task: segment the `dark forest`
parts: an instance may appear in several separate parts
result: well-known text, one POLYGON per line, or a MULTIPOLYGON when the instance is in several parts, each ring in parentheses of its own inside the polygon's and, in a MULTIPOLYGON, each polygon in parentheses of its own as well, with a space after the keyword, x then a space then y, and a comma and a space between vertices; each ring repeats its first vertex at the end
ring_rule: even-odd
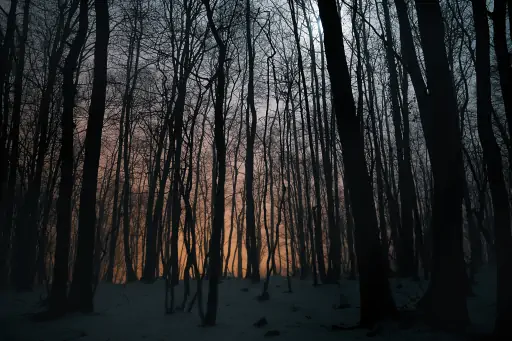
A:
POLYGON ((228 340, 291 339, 360 340, 512 340, 512 53, 512 0, 0 0, 0 340, 228 340))

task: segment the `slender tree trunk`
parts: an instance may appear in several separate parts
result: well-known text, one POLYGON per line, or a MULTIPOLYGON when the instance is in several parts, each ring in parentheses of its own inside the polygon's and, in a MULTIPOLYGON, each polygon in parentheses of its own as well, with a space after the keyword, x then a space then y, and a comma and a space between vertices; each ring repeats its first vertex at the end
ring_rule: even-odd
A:
POLYGON ((347 236, 348 250, 349 254, 348 254, 350 265, 350 273, 349 278, 353 280, 356 279, 356 273, 357 269, 356 262, 356 257, 354 247, 354 225, 351 207, 349 191, 348 186, 345 185, 346 180, 344 179, 343 184, 344 182, 344 189, 345 209, 345 213, 347 221, 347 236))
MULTIPOLYGON (((316 238, 322 238, 321 229, 321 205, 320 182, 318 159, 318 155, 315 153, 316 149, 313 143, 310 109, 304 67, 297 21, 297 13, 295 9, 295 5, 293 1, 289 0, 288 2, 291 13, 293 28, 295 43, 297 47, 299 72, 300 77, 299 86, 302 86, 302 89, 304 97, 304 108, 306 112, 306 118, 309 141, 309 145, 312 163, 312 172, 314 180, 316 207, 316 210, 313 210, 315 215, 315 230, 318 235, 316 238)), ((326 280, 328 276, 324 276, 325 272, 325 264, 319 264, 324 262, 323 255, 323 249, 319 247, 317 239, 317 252, 319 256, 321 251, 321 259, 318 260, 319 265, 320 277, 326 280)), ((300 241, 300 248, 301 252, 305 252, 304 239, 303 237, 300 241)), ((306 264, 301 264, 301 268, 305 270, 306 264)), ((299 101, 299 104, 302 110, 302 101, 299 101)), ((302 256, 304 262, 306 257, 302 256)))
POLYGON ((413 194, 409 177, 408 165, 405 159, 404 152, 402 128, 402 120, 400 110, 399 97, 399 86, 397 68, 393 52, 393 38, 391 28, 388 0, 383 0, 382 4, 384 13, 386 38, 387 42, 386 47, 386 56, 389 74, 390 74, 390 87, 391 105, 395 140, 398 162, 398 172, 400 193, 401 221, 400 241, 401 245, 401 258, 398 259, 400 266, 400 275, 407 277, 412 277, 416 273, 414 261, 413 219, 412 212, 412 202, 413 194))
POLYGON ((73 112, 75 101, 77 86, 74 82, 74 73, 77 72, 78 60, 80 53, 85 43, 88 29, 88 5, 87 0, 80 0, 79 25, 78 31, 73 41, 64 65, 62 90, 63 98, 63 107, 61 123, 62 127, 62 140, 60 156, 61 160, 61 178, 59 188, 59 197, 57 203, 58 207, 56 232, 57 230, 57 238, 55 252, 55 261, 52 287, 50 297, 50 311, 58 315, 65 313, 67 306, 67 291, 69 276, 68 269, 71 231, 72 227, 72 200, 74 179, 73 175, 74 149, 74 121, 73 112))
POLYGON ((258 250, 256 243, 256 232, 254 200, 253 190, 254 168, 254 143, 256 135, 256 127, 257 119, 254 101, 254 58, 253 43, 251 35, 251 11, 250 0, 246 0, 246 7, 245 12, 246 18, 246 33, 248 60, 248 66, 247 111, 246 115, 247 135, 247 147, 245 167, 246 203, 247 207, 246 214, 246 231, 250 245, 248 258, 251 269, 250 275, 253 282, 259 282, 260 278, 258 250), (249 119, 249 113, 251 114, 249 119))
POLYGON ((370 55, 368 49, 366 36, 364 33, 363 44, 363 48, 365 56, 366 66, 369 84, 367 88, 368 94, 368 105, 371 124, 371 128, 375 152, 377 192, 380 237, 383 251, 384 260, 386 264, 386 268, 389 269, 389 242, 385 211, 384 195, 383 168, 381 150, 377 130, 374 103, 374 87, 373 80, 374 74, 370 62, 370 55))
MULTIPOLYGON (((272 54, 267 59, 267 87, 266 110, 265 122, 263 140, 265 176, 264 185, 264 199, 265 203, 263 204, 264 218, 264 225, 267 243, 267 249, 266 274, 262 294, 260 298, 264 300, 269 298, 268 289, 271 272, 276 270, 271 261, 274 261, 275 247, 274 241, 279 239, 272 236, 274 230, 273 228, 269 231, 267 216, 267 192, 269 184, 269 178, 271 179, 272 175, 269 171, 269 162, 268 157, 271 153, 272 131, 277 115, 274 116, 270 128, 268 128, 268 124, 270 97, 270 62, 272 62, 273 70, 275 69, 273 59, 276 53, 275 49, 270 40, 270 35, 268 35, 272 49, 272 54), (270 136, 267 143, 267 131, 270 136)), ((279 109, 279 99, 276 97, 276 114, 279 109)), ((270 188, 270 197, 272 197, 272 185, 270 188)), ((273 208, 270 214, 274 213, 273 208)), ((271 219, 271 224, 273 224, 273 219, 271 219)), ((271 206, 273 203, 271 200, 271 206)))
POLYGON ((93 258, 96 212, 95 208, 98 170, 101 146, 102 127, 105 110, 106 89, 107 81, 107 63, 109 35, 109 19, 108 2, 104 0, 95 0, 94 4, 96 15, 96 40, 94 50, 94 77, 86 136, 83 181, 80 197, 79 225, 77 254, 69 300, 69 310, 79 310, 83 312, 93 312, 93 293, 92 288, 93 266, 93 258))
MULTIPOLYGON (((131 91, 128 95, 128 101, 126 113, 124 139, 124 181, 123 190, 124 194, 123 199, 123 244, 126 273, 126 282, 132 282, 137 280, 137 277, 133 268, 132 258, 130 252, 130 232, 131 210, 131 196, 130 173, 129 169, 130 157, 130 141, 131 137, 130 130, 131 101, 132 101, 134 87, 136 82, 136 76, 134 76, 134 83, 131 91)), ((137 51, 137 60, 135 64, 135 73, 137 73, 138 55, 137 51)))
MULTIPOLYGON (((423 237, 423 232, 420 214, 418 204, 418 198, 416 194, 414 176, 413 176, 411 156, 410 138, 409 109, 408 91, 409 87, 409 80, 407 72, 402 72, 402 106, 403 142, 403 146, 404 170, 406 173, 405 179, 406 183, 406 190, 404 191, 404 195, 410 195, 410 199, 414 218, 414 227, 416 259, 421 258, 423 268, 425 276, 429 270, 429 260, 426 255, 423 237)), ((418 265, 415 265, 416 275, 418 270, 418 265)))
MULTIPOLYGON (((231 255, 231 245, 232 235, 234 228, 234 221, 236 213, 236 202, 237 198, 236 191, 236 187, 238 179, 239 170, 238 165, 238 157, 240 146, 240 140, 238 138, 234 153, 234 171, 233 169, 234 174, 232 180, 232 202, 230 222, 230 228, 228 240, 228 248, 225 262, 224 277, 226 277, 228 270, 228 266, 231 255)), ((242 129, 243 123, 243 117, 241 114, 241 118, 238 132, 238 136, 241 136, 242 129)), ((243 89, 242 92, 243 95, 243 89)))
POLYGON ((470 244, 470 271, 469 276, 472 282, 474 279, 474 277, 482 263, 483 256, 482 253, 482 245, 479 232, 474 218, 474 210, 471 204, 467 180, 465 177, 464 198, 464 205, 465 207, 468 226, 468 237, 470 244))
POLYGON ((240 214, 238 215, 237 222, 237 248, 238 252, 237 257, 237 275, 239 278, 243 278, 243 259, 242 254, 243 232, 243 223, 242 223, 245 217, 245 189, 243 190, 242 199, 242 208, 240 214))
MULTIPOLYGON (((155 195, 157 188, 157 184, 160 184, 160 190, 158 194, 159 199, 163 194, 160 193, 165 185, 167 178, 169 169, 168 165, 170 161, 170 157, 172 150, 170 146, 166 160, 168 161, 164 166, 164 170, 159 182, 158 177, 160 173, 160 165, 167 132, 172 126, 172 107, 169 103, 174 101, 176 87, 173 85, 170 98, 166 112, 163 125, 158 138, 157 147, 155 156, 154 165, 149 181, 148 194, 148 198, 145 221, 146 228, 145 249, 145 259, 143 271, 143 280, 149 283, 154 281, 156 274, 158 259, 157 253, 159 217, 161 216, 162 204, 157 200, 155 204, 155 195), (160 210, 158 214, 158 206, 160 210)), ((177 80, 177 70, 175 70, 173 80, 177 80)))
MULTIPOLYGON (((270 192, 270 231, 271 245, 273 245, 273 252, 271 262, 272 271, 276 274, 277 270, 275 259, 275 248, 279 241, 279 238, 277 233, 278 229, 274 223, 275 208, 273 191, 274 187, 274 159, 271 152, 273 137, 273 129, 275 121, 277 114, 274 118, 270 128, 268 147, 269 174, 270 176, 269 182, 270 192)), ((278 88, 276 78, 277 80, 275 63, 273 58, 275 54, 275 49, 271 39, 270 30, 270 23, 269 26, 269 32, 267 33, 272 49, 272 54, 269 58, 271 62, 272 68, 272 73, 275 87, 274 91, 276 102, 276 113, 280 112, 279 111, 279 103, 278 88)), ((301 173, 298 173, 299 178, 301 173)), ((270 85, 270 79, 268 84, 270 85)))
POLYGON ((112 224, 110 234, 109 259, 106 276, 106 281, 113 282, 114 278, 113 274, 114 272, 114 267, 117 245, 120 217, 118 220, 119 214, 119 203, 118 205, 119 195, 120 177, 123 146, 124 137, 123 134, 125 124, 124 123, 126 111, 131 73, 135 37, 133 33, 130 36, 128 61, 127 63, 125 85, 125 93, 124 93, 119 126, 118 143, 117 163, 114 184, 114 195, 112 207, 113 207, 112 216, 112 224))
MULTIPOLYGON (((335 283, 341 277, 341 245, 340 232, 335 221, 335 214, 333 192, 333 184, 332 167, 329 154, 329 141, 324 136, 328 135, 329 127, 327 119, 322 123, 322 118, 326 118, 326 99, 324 79, 322 79, 322 86, 324 90, 322 94, 323 102, 323 107, 321 110, 320 101, 320 88, 317 74, 315 52, 312 27, 307 15, 305 5, 302 6, 308 30, 311 53, 311 70, 316 91, 316 100, 313 107, 318 127, 319 136, 316 141, 320 140, 322 155, 322 159, 324 171, 327 201, 327 214, 329 243, 329 263, 327 277, 327 281, 335 283), (322 115, 322 109, 324 116, 322 115)), ((320 211, 320 205, 316 208, 320 211)), ((302 240, 305 238, 302 235, 302 240)))
MULTIPOLYGON (((292 276, 295 276, 296 272, 296 259, 294 246, 295 242, 295 226, 292 202, 292 195, 291 184, 288 189, 290 189, 288 193, 287 204, 289 216, 288 221, 285 225, 288 229, 290 236, 290 249, 291 273, 292 276)), ((284 169, 282 170, 286 172, 286 179, 289 184, 293 183, 292 182, 290 167, 291 162, 292 164, 290 149, 290 144, 288 136, 291 135, 288 125, 286 125, 285 138, 285 147, 286 163, 283 164, 284 169)), ((289 121, 289 113, 285 113, 286 120, 289 121)))
POLYGON ((224 225, 224 216, 225 206, 224 189, 226 168, 226 156, 224 130, 224 118, 225 78, 226 46, 220 35, 214 22, 213 13, 208 0, 202 0, 207 12, 208 24, 217 44, 218 52, 217 66, 216 70, 217 82, 215 93, 215 112, 214 141, 217 155, 216 162, 213 166, 217 168, 217 177, 211 180, 216 181, 212 231, 209 254, 209 290, 206 313, 204 323, 211 326, 216 324, 216 320, 218 303, 218 287, 222 264, 221 259, 221 236, 224 225))
POLYGON ((70 21, 78 6, 78 1, 71 2, 66 21, 66 3, 59 6, 59 12, 57 28, 49 59, 48 76, 44 90, 40 101, 36 133, 34 146, 35 168, 34 176, 30 182, 17 224, 16 241, 16 259, 14 271, 16 286, 18 290, 31 290, 36 272, 37 255, 36 250, 37 249, 40 221, 39 202, 42 186, 45 157, 47 153, 49 136, 48 131, 50 112, 50 106, 57 77, 58 64, 63 53, 64 43, 70 33, 70 21))

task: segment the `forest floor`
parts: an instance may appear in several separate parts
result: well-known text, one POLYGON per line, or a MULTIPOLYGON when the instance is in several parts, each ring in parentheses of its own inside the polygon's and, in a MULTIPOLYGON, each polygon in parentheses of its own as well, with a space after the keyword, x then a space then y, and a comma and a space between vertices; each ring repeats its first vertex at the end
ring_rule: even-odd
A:
MULTIPOLYGON (((346 341, 371 339, 378 340, 460 340, 460 336, 435 331, 419 323, 408 325, 403 322, 385 322, 371 332, 362 329, 344 330, 339 329, 356 325, 359 315, 358 282, 353 280, 342 280, 340 285, 328 285, 313 287, 310 281, 292 280, 293 293, 287 293, 286 277, 272 277, 269 286, 270 300, 261 302, 255 298, 261 293, 263 283, 253 284, 246 280, 226 279, 220 284, 217 326, 205 328, 200 326, 200 320, 196 308, 190 312, 178 312, 168 315, 164 314, 165 285, 162 279, 152 284, 134 283, 126 285, 99 284, 95 298, 95 313, 87 315, 76 313, 51 322, 32 322, 30 318, 33 312, 41 311, 41 298, 46 296, 44 288, 37 288, 34 292, 21 294, 10 291, 0 291, 0 341, 90 341, 130 341, 139 340, 156 341, 179 340, 242 340, 246 341, 267 339, 284 340, 342 340, 346 341), (267 324, 257 327, 253 324, 265 317, 267 324), (333 325, 342 327, 333 329, 333 325)), ((492 330, 495 313, 495 271, 487 267, 478 276, 474 290, 475 296, 467 298, 472 324, 470 332, 488 332, 492 330)), ((422 296, 428 282, 405 279, 390 279, 398 308, 411 307, 422 296)), ((179 305, 183 298, 183 286, 181 282, 175 291, 179 305)), ((205 304, 207 296, 207 281, 203 285, 205 304)))

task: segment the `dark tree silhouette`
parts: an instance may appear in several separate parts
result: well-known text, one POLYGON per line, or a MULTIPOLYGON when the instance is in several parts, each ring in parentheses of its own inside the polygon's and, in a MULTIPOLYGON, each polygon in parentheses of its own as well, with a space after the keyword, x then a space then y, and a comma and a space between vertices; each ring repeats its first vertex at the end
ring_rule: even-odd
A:
MULTIPOLYGON (((487 9, 485 0, 472 0, 473 14, 476 37, 476 63, 475 67, 477 80, 477 112, 478 132, 483 151, 483 157, 486 168, 492 199, 496 240, 496 254, 498 270, 497 287, 497 314, 494 332, 496 337, 507 338, 512 338, 512 332, 509 324, 512 319, 512 275, 510 271, 512 267, 512 242, 510 212, 510 208, 505 181, 503 175, 501 152, 493 132, 491 110, 490 55, 490 42, 488 21, 486 15, 487 9)), ((500 10, 500 6, 495 6, 495 11, 500 10)), ((509 14, 512 8, 509 7, 509 14)))
POLYGON ((382 246, 379 240, 379 230, 373 200, 373 195, 364 155, 363 141, 360 132, 359 119, 356 115, 355 106, 344 48, 342 28, 335 0, 319 0, 318 4, 324 32, 324 41, 327 65, 332 87, 337 127, 343 150, 342 151, 345 168, 345 177, 351 200, 353 214, 355 222, 355 240, 358 265, 361 306, 360 321, 361 326, 371 326, 378 321, 395 314, 396 310, 387 278, 387 269, 382 254, 382 246))
POLYGON ((88 25, 88 0, 80 0, 79 17, 79 26, 64 65, 62 89, 63 97, 63 107, 61 123, 62 128, 61 149, 61 178, 59 186, 58 211, 56 230, 57 234, 54 273, 50 297, 50 304, 49 308, 52 313, 59 315, 65 313, 67 306, 67 294, 69 275, 68 269, 70 246, 70 239, 72 223, 72 197, 74 180, 73 175, 74 153, 74 117, 73 112, 77 87, 74 81, 74 75, 77 70, 79 56, 86 40, 88 25))
POLYGON ((93 83, 85 143, 85 152, 83 180, 80 195, 80 203, 78 229, 78 241, 76 261, 73 273, 73 278, 69 295, 68 309, 72 311, 77 310, 84 312, 93 312, 93 259, 96 219, 96 201, 97 183, 103 123, 105 108, 107 77, 107 65, 109 34, 109 13, 107 0, 95 0, 94 5, 96 16, 96 39, 94 47, 94 58, 93 83))
POLYGON ((247 274, 254 282, 259 282, 260 278, 258 250, 256 240, 255 206, 254 201, 253 187, 254 171, 254 145, 256 134, 256 127, 257 119, 254 98, 254 56, 251 24, 252 20, 251 15, 251 0, 246 0, 245 9, 246 17, 246 33, 248 61, 248 76, 247 99, 246 125, 247 135, 247 149, 245 165, 246 205, 247 205, 246 214, 246 232, 248 235, 248 262, 249 266, 247 274))
POLYGON ((423 301, 429 318, 433 322, 447 328, 460 327, 467 324, 469 320, 466 302, 467 277, 465 267, 462 240, 462 216, 463 178, 464 174, 457 102, 455 96, 454 88, 444 44, 445 31, 439 1, 435 0, 428 1, 418 0, 416 4, 418 23, 425 62, 429 96, 432 110, 428 116, 423 118, 425 138, 431 140, 429 151, 434 181, 434 189, 432 221, 432 276, 429 287, 423 301))
MULTIPOLYGON (((226 309, 222 292, 244 282, 228 281, 235 277, 259 281, 263 270, 263 292, 257 299, 265 310, 285 293, 292 300, 331 291, 320 284, 359 285, 360 327, 374 327, 371 334, 377 333, 386 318, 402 317, 391 294, 410 284, 423 288, 423 281, 431 280, 414 316, 441 328, 463 330, 470 321, 466 297, 475 292, 475 302, 489 298, 478 294, 484 283, 497 278, 494 339, 510 335, 507 324, 512 318, 512 274, 511 189, 512 180, 510 31, 512 0, 485 1, 395 0, 370 1, 356 0, 116 0, 0 0, 0 274, 1 298, 12 289, 47 292, 40 297, 45 309, 34 320, 50 320, 74 311, 93 312, 95 292, 104 293, 141 278, 146 291, 161 287, 166 314, 197 308, 202 325, 214 326, 226 309), (209 286, 206 305, 204 287, 209 286)), ((20 335, 37 329, 16 328, 20 335)))
POLYGON ((224 115, 225 79, 226 45, 218 30, 213 17, 213 12, 210 6, 209 0, 202 0, 206 10, 209 27, 215 39, 218 51, 216 71, 215 75, 217 79, 217 83, 215 89, 215 100, 214 139, 216 155, 215 162, 213 166, 216 170, 217 177, 211 180, 216 183, 214 196, 212 232, 209 250, 209 290, 206 313, 204 323, 210 326, 215 325, 216 321, 218 304, 218 288, 222 265, 221 254, 221 235, 224 228, 224 213, 225 209, 224 204, 225 200, 224 196, 225 188, 224 188, 226 168, 226 156, 224 130, 224 115))

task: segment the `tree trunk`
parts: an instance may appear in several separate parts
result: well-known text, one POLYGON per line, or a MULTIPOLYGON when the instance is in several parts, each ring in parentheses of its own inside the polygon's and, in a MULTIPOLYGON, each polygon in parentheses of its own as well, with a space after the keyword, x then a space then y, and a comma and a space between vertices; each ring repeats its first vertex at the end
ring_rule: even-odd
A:
POLYGON ((324 40, 327 62, 327 66, 331 81, 331 86, 334 96, 334 105, 345 168, 346 184, 349 190, 356 227, 356 251, 358 255, 359 284, 361 305, 360 322, 362 326, 371 326, 380 320, 395 314, 396 310, 387 277, 387 271, 382 254, 377 220, 373 200, 373 193, 366 165, 363 142, 360 132, 359 120, 356 115, 351 83, 344 48, 342 28, 335 0, 318 1, 320 16, 324 30, 324 40))
POLYGON ((123 199, 123 241, 124 257, 126 269, 126 282, 132 282, 137 280, 137 277, 133 268, 132 259, 130 253, 130 247, 129 243, 131 214, 130 205, 131 190, 129 166, 130 158, 130 142, 131 136, 130 119, 134 88, 136 84, 138 63, 140 48, 140 40, 139 38, 137 48, 133 84, 130 91, 127 95, 127 100, 124 137, 124 146, 123 150, 124 154, 124 181, 123 190, 124 194, 123 199))
MULTIPOLYGON (((494 9, 491 16, 493 22, 494 34, 494 48, 496 56, 502 95, 505 111, 506 120, 508 124, 509 136, 512 136, 512 76, 511 55, 508 51, 508 45, 506 31, 506 21, 507 1, 508 3, 508 8, 509 18, 512 18, 512 9, 510 1, 504 0, 496 0, 494 3, 494 9)), ((485 8, 485 13, 487 13, 487 8, 485 8)), ((512 33, 512 27, 510 29, 512 33)))
POLYGON ((30 182, 17 224, 16 241, 16 258, 14 274, 17 290, 31 290, 36 271, 38 235, 40 222, 39 201, 41 192, 45 159, 48 148, 48 131, 50 112, 50 106, 57 77, 58 64, 63 53, 65 42, 71 31, 70 26, 71 19, 78 6, 79 1, 75 0, 71 4, 66 21, 66 11, 67 2, 59 7, 58 24, 48 64, 48 78, 40 101, 36 133, 34 139, 38 143, 34 143, 35 171, 34 177, 30 182))
POLYGON ((469 320, 466 302, 466 288, 467 282, 463 255, 462 232, 463 164, 461 142, 458 120, 458 109, 450 70, 444 44, 444 25, 439 2, 435 0, 423 1, 415 0, 416 8, 429 88, 429 95, 433 109, 429 116, 424 118, 425 139, 431 139, 430 144, 427 141, 434 179, 434 190, 432 224, 432 277, 425 301, 427 314, 431 322, 447 328, 458 328, 467 324, 469 320))
MULTIPOLYGON (((7 148, 6 144, 7 140, 7 128, 9 124, 8 116, 7 103, 2 104, 2 97, 4 93, 4 87, 8 82, 11 69, 11 64, 9 60, 11 52, 14 48, 14 34, 16 30, 16 15, 18 0, 11 0, 10 9, 8 15, 2 44, 0 46, 0 156, 2 160, 5 160, 7 153, 7 148), (5 112, 2 113, 2 109, 6 108, 5 112)), ((3 163, 0 167, 0 200, 1 208, 3 205, 3 189, 8 171, 8 163, 3 163)), ((3 100, 8 101, 8 96, 5 96, 3 100)))
POLYGON ((216 320, 218 304, 218 289, 219 279, 221 275, 221 236, 224 225, 224 213, 225 209, 224 204, 225 200, 224 195, 225 187, 224 189, 226 168, 226 153, 224 131, 224 121, 225 73, 224 66, 226 59, 226 46, 219 33, 213 19, 213 13, 208 0, 202 0, 205 7, 208 19, 208 24, 217 44, 218 50, 218 55, 216 71, 217 81, 215 92, 215 108, 214 141, 217 156, 216 161, 213 166, 217 168, 217 177, 211 180, 216 183, 215 191, 212 231, 209 254, 209 291, 207 305, 207 309, 205 317, 204 324, 211 326, 216 324, 216 320))
MULTIPOLYGON (((236 188, 238 177, 239 172, 238 161, 238 157, 240 146, 240 139, 237 139, 237 144, 235 148, 234 155, 234 166, 232 182, 232 203, 230 221, 230 229, 228 239, 228 248, 226 256, 224 273, 224 277, 227 277, 228 267, 229 261, 231 257, 231 245, 232 235, 234 228, 236 211, 236 201, 237 197, 236 192, 236 188)), ((240 114, 241 118, 238 132, 238 136, 241 136, 242 129, 243 123, 243 116, 240 114)), ((243 89, 242 92, 243 95, 243 89)))
POLYGON ((85 152, 83 180, 80 196, 79 224, 77 254, 70 294, 69 295, 69 309, 86 312, 93 312, 93 293, 92 289, 94 241, 96 213, 95 207, 96 199, 97 180, 101 146, 102 127, 105 110, 106 89, 107 81, 107 63, 109 35, 109 19, 108 2, 104 0, 95 0, 94 4, 96 15, 96 40, 94 48, 94 57, 93 84, 85 144, 85 152))
MULTIPOLYGON (((510 208, 507 191, 502 168, 501 152, 493 132, 491 110, 490 55, 488 22, 486 13, 487 9, 485 0, 472 0, 473 14, 476 36, 476 62, 477 92, 477 112, 478 132, 483 151, 483 157, 490 186, 494 216, 494 223, 496 243, 497 272, 497 314, 494 333, 497 338, 512 338, 512 332, 509 325, 512 320, 512 275, 510 271, 512 267, 512 241, 510 215, 510 208)), ((500 10, 499 4, 502 0, 497 0, 495 4, 495 12, 500 10)), ((495 36, 500 34, 496 31, 499 18, 495 18, 495 36)), ((494 45, 498 51, 497 40, 494 45)), ((508 102, 510 98, 503 99, 508 102)), ((508 7, 509 13, 512 8, 508 7)))
MULTIPOLYGON (((304 107, 306 114, 306 119, 307 125, 309 146, 311 155, 312 165, 312 172, 314 180, 314 187, 316 204, 315 205, 316 209, 312 209, 315 215, 315 227, 317 242, 317 251, 318 255, 322 259, 318 259, 320 276, 323 280, 327 280, 327 276, 325 274, 325 267, 323 255, 323 247, 319 247, 318 242, 321 242, 322 238, 321 219, 321 204, 320 181, 318 158, 313 142, 312 129, 310 110, 303 59, 301 49, 300 39, 298 30, 297 15, 294 2, 290 0, 288 2, 291 13, 293 28, 295 42, 297 49, 298 64, 300 79, 299 84, 302 88, 304 99, 304 107)), ((303 237, 299 242, 301 243, 300 248, 301 252, 305 252, 304 239, 303 237)), ((299 101, 299 105, 302 113, 302 101, 299 101)), ((306 264, 301 264, 301 268, 305 270, 306 264)), ((302 256, 304 262, 306 257, 302 256)))
POLYGON ((384 179, 381 149, 377 132, 376 117, 374 102, 374 91, 375 87, 373 81, 374 74, 371 66, 370 57, 367 44, 367 38, 363 27, 363 50, 365 55, 365 59, 368 78, 368 85, 367 89, 368 93, 368 107, 371 124, 371 128, 375 152, 377 192, 377 196, 379 217, 379 223, 380 237, 383 251, 383 255, 386 267, 389 271, 389 242, 384 199, 384 190, 385 192, 383 177, 384 179))
POLYGON ((85 43, 88 29, 88 5, 87 0, 80 0, 79 25, 78 31, 73 41, 64 65, 62 90, 63 98, 63 107, 61 123, 62 127, 62 142, 60 155, 61 161, 61 178, 59 188, 58 206, 56 231, 57 237, 55 252, 55 259, 53 280, 49 302, 50 302, 49 310, 57 315, 65 313, 67 306, 67 291, 69 276, 68 266, 69 262, 70 239, 72 224, 72 201, 74 179, 73 172, 74 152, 73 148, 74 122, 73 111, 75 103, 75 97, 78 85, 74 83, 74 74, 77 70, 79 54, 85 43))
POLYGON ((357 269, 356 262, 356 257, 354 249, 354 225, 351 207, 350 202, 350 197, 348 188, 345 184, 347 179, 343 178, 344 188, 345 209, 345 213, 347 221, 347 238, 348 250, 349 254, 348 254, 350 265, 350 272, 349 279, 356 280, 356 273, 357 269))
MULTIPOLYGON (((332 166, 329 153, 329 140, 324 137, 328 135, 329 127, 326 114, 327 109, 326 104, 326 99, 324 79, 322 79, 322 90, 323 107, 320 106, 320 88, 317 74, 315 52, 312 27, 307 15, 305 6, 303 5, 303 11, 307 26, 309 35, 309 40, 311 52, 311 70, 316 91, 316 101, 313 107, 318 127, 319 137, 315 140, 320 141, 325 180, 327 203, 327 211, 328 233, 330 243, 329 246, 329 263, 327 277, 327 282, 335 283, 340 279, 341 273, 341 243, 339 226, 336 224, 333 191, 333 183, 332 166), (322 124, 322 118, 324 118, 324 122, 322 124)), ((304 240, 304 235, 299 235, 299 239, 304 240)), ((316 208, 320 211, 320 205, 316 208)), ((302 240, 301 245, 304 243, 302 240)))
POLYGON ((248 59, 248 66, 247 109, 246 115, 247 135, 247 147, 245 167, 246 203, 247 207, 246 212, 246 231, 250 245, 248 257, 248 263, 251 268, 251 278, 253 282, 259 282, 260 278, 258 249, 256 243, 256 232, 254 200, 253 190, 254 168, 254 143, 256 135, 256 127, 257 119, 254 101, 254 58, 253 43, 251 35, 251 11, 250 0, 246 0, 245 18, 246 20, 246 40, 248 59), (249 113, 251 114, 249 119, 249 113))
MULTIPOLYGON (((26 0, 24 5, 23 26, 23 30, 19 48, 14 84, 14 98, 9 136, 11 147, 11 151, 9 157, 9 168, 7 189, 4 203, 2 200, 2 193, 0 193, 0 214, 4 212, 5 216, 0 216, 0 221, 3 221, 3 227, 0 233, 0 287, 8 283, 8 257, 11 246, 11 241, 15 203, 15 195, 17 180, 17 176, 19 157, 19 143, 21 112, 21 104, 23 92, 23 77, 25 65, 25 55, 29 24, 29 16, 30 0, 26 0)), ((11 10, 16 10, 16 1, 11 1, 11 10)), ((3 180, 0 176, 0 192, 3 192, 3 180)), ((4 148, 4 141, 0 140, 0 149, 4 148)), ((3 81, 4 80, 0 79, 0 95, 3 81)), ((5 67, 9 62, 1 60, 0 63, 5 63, 5 67)), ((3 49, 8 50, 8 46, 4 44, 3 49)), ((3 117, 7 120, 7 111, 3 117)), ((3 71, 0 69, 0 78, 3 71)), ((8 25, 13 24, 8 21, 8 25)), ((8 33, 6 31, 6 39, 8 33)), ((0 169, 0 173, 4 170, 0 169)))
POLYGON ((405 161, 402 130, 401 126, 402 122, 398 95, 399 93, 399 86, 397 68, 393 52, 391 24, 388 1, 383 0, 382 4, 384 12, 386 40, 386 56, 388 69, 390 76, 390 85, 391 105, 395 139, 398 162, 398 171, 400 194, 401 218, 400 244, 401 256, 398 260, 400 266, 399 270, 401 275, 407 277, 412 277, 416 272, 414 261, 413 218, 412 213, 412 200, 414 196, 412 192, 411 183, 409 176, 408 165, 405 161))

